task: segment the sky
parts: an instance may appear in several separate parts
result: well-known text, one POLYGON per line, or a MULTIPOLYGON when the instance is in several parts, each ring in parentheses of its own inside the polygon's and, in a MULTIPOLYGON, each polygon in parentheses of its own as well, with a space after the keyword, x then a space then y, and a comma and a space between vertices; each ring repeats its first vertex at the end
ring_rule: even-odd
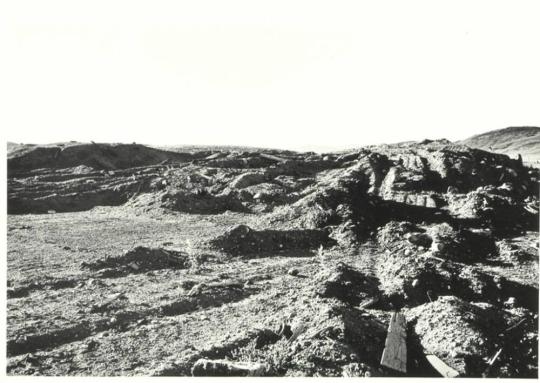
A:
POLYGON ((540 126, 540 1, 307 1, 205 0, 187 1, 91 0, 1 0, 0 7, 0 125, 8 142, 43 143, 66 141, 135 142, 156 145, 243 145, 292 149, 345 148, 381 143, 433 138, 462 139, 472 135, 509 126, 530 125, 540 126))

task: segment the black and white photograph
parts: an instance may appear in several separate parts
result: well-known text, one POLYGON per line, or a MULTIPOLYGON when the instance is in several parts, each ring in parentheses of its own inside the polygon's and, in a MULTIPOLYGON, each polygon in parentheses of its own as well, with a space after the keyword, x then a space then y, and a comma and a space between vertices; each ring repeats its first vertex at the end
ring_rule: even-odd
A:
POLYGON ((536 1, 425 1, 92 0, 0 0, 0 125, 3 133, 2 204, 2 345, 0 357, 3 379, 33 382, 41 377, 87 377, 111 381, 114 376, 147 379, 210 377, 282 378, 384 378, 395 382, 403 378, 483 378, 538 379, 540 116, 540 3, 536 1))

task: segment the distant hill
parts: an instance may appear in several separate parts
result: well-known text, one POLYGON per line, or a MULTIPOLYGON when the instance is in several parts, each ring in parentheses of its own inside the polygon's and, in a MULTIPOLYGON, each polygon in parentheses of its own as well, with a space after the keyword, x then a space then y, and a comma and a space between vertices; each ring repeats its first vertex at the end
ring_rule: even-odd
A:
POLYGON ((107 170, 122 169, 140 166, 155 165, 165 161, 185 162, 195 158, 189 153, 178 153, 156 149, 142 145, 134 144, 82 143, 71 141, 73 142, 42 145, 8 143, 8 173, 13 173, 41 168, 59 169, 83 165, 98 170, 107 170))
POLYGON ((476 135, 460 142, 462 144, 472 147, 499 153, 506 154, 514 158, 521 154, 525 162, 530 163, 538 163, 540 160, 540 127, 530 127, 510 127, 498 130, 491 131, 478 135, 476 135))

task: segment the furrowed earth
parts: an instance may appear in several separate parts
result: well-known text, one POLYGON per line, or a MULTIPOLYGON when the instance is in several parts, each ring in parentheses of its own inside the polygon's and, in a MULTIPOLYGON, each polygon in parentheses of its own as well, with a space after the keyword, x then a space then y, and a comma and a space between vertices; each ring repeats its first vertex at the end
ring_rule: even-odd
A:
POLYGON ((321 154, 271 150, 244 150, 197 148, 176 152, 136 145, 86 144, 75 143, 40 146, 15 146, 8 153, 7 368, 8 375, 175 376, 442 376, 425 358, 432 354, 462 377, 538 377, 538 169, 527 167, 518 159, 444 141, 424 142, 374 146, 345 152, 321 154), (389 324, 393 312, 401 312, 406 319, 407 368, 404 373, 380 364, 389 324))

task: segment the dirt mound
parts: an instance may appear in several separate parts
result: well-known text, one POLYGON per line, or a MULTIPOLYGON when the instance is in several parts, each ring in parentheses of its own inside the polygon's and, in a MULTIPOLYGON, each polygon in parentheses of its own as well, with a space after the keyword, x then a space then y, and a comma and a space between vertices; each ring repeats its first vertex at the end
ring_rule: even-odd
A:
POLYGON ((380 157, 372 155, 364 158, 358 163, 343 169, 334 169, 322 172, 316 183, 308 187, 301 193, 300 198, 292 204, 275 209, 269 219, 271 223, 282 223, 310 229, 318 229, 328 227, 340 226, 337 231, 349 231, 356 237, 367 236, 376 226, 377 217, 375 213, 376 209, 375 197, 368 193, 377 178, 377 174, 372 163, 380 157))
POLYGON ((496 309, 488 305, 475 305, 451 296, 444 296, 433 302, 416 307, 407 312, 407 318, 419 339, 425 353, 435 355, 464 376, 481 376, 488 368, 488 359, 496 354, 497 350, 502 347, 507 356, 502 356, 498 363, 498 368, 509 370, 518 370, 525 376, 536 376, 536 367, 533 367, 537 352, 536 347, 524 354, 522 359, 511 357, 522 354, 515 353, 523 347, 518 342, 513 343, 505 332, 512 324, 512 315, 496 309))
POLYGON ((330 225, 339 223, 339 218, 333 209, 325 209, 320 205, 313 203, 307 199, 303 199, 291 205, 279 207, 275 209, 269 218, 270 224, 278 224, 283 223, 291 226, 309 229, 318 229, 326 227, 330 225))
POLYGON ((497 248, 492 237, 484 233, 476 233, 464 230, 455 230, 448 224, 431 225, 425 229, 408 222, 397 222, 393 221, 381 228, 378 234, 378 240, 384 250, 377 260, 376 269, 384 299, 399 307, 403 305, 414 305, 437 299, 441 295, 453 294, 464 299, 485 301, 501 306, 504 301, 512 297, 518 297, 515 303, 521 306, 534 309, 534 297, 538 290, 501 277, 489 274, 480 270, 476 263, 489 260, 497 254, 497 248), (427 245, 431 242, 431 250, 427 245))
POLYGON ((164 169, 160 166, 143 168, 136 168, 112 171, 94 171, 88 167, 82 165, 74 168, 33 170, 8 180, 8 213, 13 214, 60 212, 68 212, 88 210, 97 206, 117 206, 125 203, 133 196, 141 192, 156 190, 152 183, 164 169))
POLYGON ((390 302, 397 307, 402 307, 405 303, 414 304, 422 303, 430 300, 430 295, 447 290, 447 285, 439 272, 437 262, 421 256, 407 249, 406 250, 392 251, 388 250, 381 255, 377 262, 376 272, 380 282, 380 288, 383 293, 384 300, 390 302))
POLYGON ((433 255, 447 259, 457 260, 463 262, 472 262, 485 259, 496 254, 497 250, 490 231, 484 231, 478 230, 475 232, 463 229, 456 229, 447 223, 421 226, 405 221, 392 221, 378 230, 378 241, 384 248, 391 251, 398 250, 404 250, 408 252, 419 252, 430 250, 433 255))
POLYGON ((404 221, 399 222, 397 221, 391 221, 384 226, 379 229, 377 236, 379 243, 384 247, 388 249, 395 249, 396 247, 400 247, 400 245, 405 244, 404 240, 407 239, 407 235, 420 232, 420 230, 417 226, 410 222, 404 221))
POLYGON ((235 211, 239 212, 246 211, 246 209, 233 193, 225 193, 214 195, 209 193, 203 189, 199 189, 193 192, 181 190, 168 192, 162 195, 160 206, 170 210, 194 214, 218 214, 227 211, 235 211))
MULTIPOLYGON (((538 220, 536 211, 529 211, 526 209, 527 205, 512 197, 494 194, 494 188, 482 188, 464 195, 450 195, 448 201, 448 210, 454 216, 463 219, 475 219, 483 222, 483 225, 493 228, 496 232, 520 232, 524 230, 538 230, 538 220)), ((531 204, 538 207, 538 201, 533 198, 531 204)))
POLYGON ((377 279, 366 275, 343 263, 338 263, 337 265, 328 269, 321 271, 316 277, 313 284, 319 287, 316 288, 316 294, 324 298, 335 298, 347 303, 355 305, 362 304, 366 305, 379 299, 378 281, 377 279))
POLYGON ((80 266, 94 271, 106 269, 112 272, 117 272, 142 273, 150 270, 169 269, 184 269, 190 267, 191 263, 190 258, 186 253, 158 248, 151 248, 139 246, 128 251, 121 256, 115 257, 111 257, 91 263, 84 263, 80 266))
POLYGON ((193 155, 186 153, 175 153, 156 149, 137 144, 87 144, 75 143, 73 144, 62 144, 46 146, 35 146, 29 147, 24 150, 13 151, 8 158, 8 174, 12 175, 34 169, 42 168, 57 169, 74 167, 82 165, 97 169, 112 170, 143 166, 156 165, 164 161, 170 161, 183 162, 193 160, 193 155))
POLYGON ((240 189, 265 182, 267 177, 264 173, 252 172, 248 172, 240 175, 233 180, 230 185, 233 188, 240 189))
POLYGON ((507 300, 511 299, 514 305, 536 310, 538 304, 535 299, 538 295, 538 289, 508 279, 503 277, 482 272, 478 267, 443 261, 434 257, 429 253, 421 254, 404 251, 384 254, 377 263, 377 273, 380 283, 380 288, 383 293, 383 300, 392 303, 394 307, 412 306, 434 300, 440 296, 452 294, 457 297, 471 301, 485 301, 502 308, 507 300))
POLYGON ((281 376, 346 376, 352 372, 364 377, 383 375, 378 367, 379 359, 383 349, 386 332, 386 325, 372 316, 349 306, 332 303, 319 302, 315 305, 303 306, 298 316, 283 325, 289 330, 273 338, 271 342, 261 342, 255 339, 245 346, 232 351, 229 357, 240 362, 260 363, 266 367, 266 375, 281 376))
POLYGON ((211 248, 225 252, 234 255, 244 255, 256 253, 273 252, 284 250, 309 249, 314 249, 320 246, 330 246, 334 243, 329 237, 327 232, 319 230, 268 230, 256 231, 245 225, 239 225, 231 228, 221 235, 211 240, 208 244, 211 248))
POLYGON ((508 239, 504 239, 496 242, 497 250, 500 258, 504 261, 513 264, 529 262, 534 261, 538 254, 538 246, 535 244, 528 244, 524 247, 525 246, 508 239))
POLYGON ((243 188, 238 194, 243 201, 251 202, 255 206, 259 204, 267 204, 272 206, 279 205, 289 202, 293 202, 294 196, 289 195, 284 187, 273 183, 267 183, 265 182, 243 188))
POLYGON ((427 235, 431 240, 431 250, 433 254, 444 258, 456 260, 464 262, 472 262, 485 259, 494 256, 497 251, 494 241, 489 231, 477 232, 462 229, 457 230, 445 222, 440 224, 427 227, 427 235))

